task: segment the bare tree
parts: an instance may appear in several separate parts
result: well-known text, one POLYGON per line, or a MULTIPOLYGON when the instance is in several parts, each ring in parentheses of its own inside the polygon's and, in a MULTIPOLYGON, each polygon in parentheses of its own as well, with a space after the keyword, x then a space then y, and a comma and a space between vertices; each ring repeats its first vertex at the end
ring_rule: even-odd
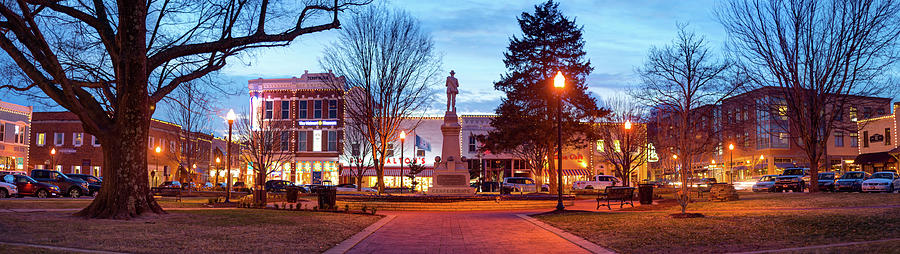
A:
POLYGON ((340 155, 342 160, 347 162, 347 169, 350 173, 350 175, 357 187, 357 191, 361 191, 362 185, 362 178, 368 170, 373 169, 375 163, 372 160, 372 147, 368 142, 367 136, 363 133, 366 129, 364 126, 350 119, 345 120, 344 145, 344 152, 340 155))
POLYGON ((654 109, 659 131, 659 147, 678 157, 677 161, 680 165, 680 176, 683 188, 676 194, 684 214, 689 200, 687 188, 689 178, 692 174, 692 164, 696 162, 706 153, 710 153, 720 145, 714 120, 715 105, 720 104, 722 100, 737 90, 741 83, 727 80, 726 75, 732 65, 724 61, 717 61, 709 51, 703 38, 690 31, 685 30, 685 26, 680 25, 677 38, 669 45, 662 48, 652 47, 643 67, 636 69, 642 81, 638 89, 630 91, 633 97, 642 100, 654 109))
POLYGON ((821 1, 814 0, 794 1, 770 0, 761 1, 733 0, 724 5, 718 12, 720 21, 729 33, 731 50, 742 62, 746 71, 756 84, 777 86, 777 93, 770 100, 788 120, 785 129, 793 135, 792 142, 803 150, 810 164, 810 192, 818 192, 817 174, 826 153, 826 144, 831 132, 842 126, 841 121, 844 108, 863 96, 877 95, 891 85, 884 76, 897 61, 897 40, 900 33, 900 3, 892 0, 855 0, 821 1))
POLYGON ((147 168, 147 149, 149 126, 156 104, 177 87, 223 68, 229 58, 253 48, 284 46, 301 35, 339 28, 338 12, 348 6, 359 3, 346 1, 305 1, 305 5, 273 3, 269 1, 205 1, 183 0, 151 1, 126 0, 116 1, 63 1, 24 0, 20 1, 4 1, 0 6, 0 29, 4 34, 0 39, 0 47, 20 69, 26 81, 1 87, 24 91, 37 88, 54 101, 79 117, 85 130, 99 139, 104 151, 104 187, 88 207, 77 215, 94 218, 132 218, 146 212, 163 213, 163 209, 157 204, 150 193, 147 168))
POLYGON ((629 99, 617 97, 605 100, 605 108, 611 109, 611 113, 605 117, 606 122, 595 125, 596 132, 599 139, 604 141, 597 146, 603 146, 600 151, 601 156, 608 162, 614 166, 616 176, 622 178, 624 186, 628 186, 632 173, 646 162, 648 150, 647 127, 644 123, 646 119, 646 111, 644 107, 629 99))
POLYGON ((440 59, 434 51, 432 38, 429 33, 422 29, 418 21, 405 12, 385 9, 379 6, 369 6, 368 8, 352 16, 349 24, 343 28, 337 42, 326 49, 320 64, 326 69, 331 69, 338 75, 346 77, 345 84, 334 83, 335 88, 347 90, 345 118, 361 124, 368 144, 372 146, 372 159, 375 163, 379 194, 384 192, 384 162, 388 153, 388 146, 396 142, 402 126, 413 129, 418 125, 418 116, 423 114, 427 106, 431 103, 432 87, 437 81, 437 73, 440 68, 440 59))
MULTIPOLYGON (((283 168, 294 156, 290 152, 289 141, 286 146, 283 141, 288 140, 291 131, 289 123, 283 123, 264 119, 264 115, 260 112, 255 115, 244 114, 235 124, 237 135, 235 142, 245 147, 240 154, 240 159, 251 164, 252 173, 254 174, 254 186, 253 203, 256 205, 265 205, 267 196, 265 186, 268 176, 272 173, 283 168)), ((231 153, 236 153, 234 146, 231 153)), ((226 174, 230 175, 230 171, 226 174)))
POLYGON ((201 161, 203 155, 201 152, 201 133, 206 133, 210 132, 211 117, 208 113, 213 111, 211 106, 215 102, 210 95, 199 86, 193 85, 185 85, 177 88, 171 93, 165 101, 170 109, 167 111, 169 120, 178 125, 181 126, 181 130, 170 139, 174 142, 174 147, 168 149, 169 157, 180 165, 178 173, 183 173, 187 175, 188 182, 194 182, 192 169, 194 165, 201 161))

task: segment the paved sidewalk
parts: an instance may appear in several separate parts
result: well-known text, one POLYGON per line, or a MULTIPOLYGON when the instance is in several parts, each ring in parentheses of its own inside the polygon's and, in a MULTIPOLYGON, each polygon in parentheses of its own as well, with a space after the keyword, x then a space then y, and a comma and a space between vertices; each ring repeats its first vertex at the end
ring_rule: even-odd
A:
POLYGON ((547 253, 589 253, 588 251, 515 215, 523 211, 480 211, 478 212, 384 212, 384 214, 397 215, 395 218, 348 251, 348 253, 532 253, 536 252, 547 253))

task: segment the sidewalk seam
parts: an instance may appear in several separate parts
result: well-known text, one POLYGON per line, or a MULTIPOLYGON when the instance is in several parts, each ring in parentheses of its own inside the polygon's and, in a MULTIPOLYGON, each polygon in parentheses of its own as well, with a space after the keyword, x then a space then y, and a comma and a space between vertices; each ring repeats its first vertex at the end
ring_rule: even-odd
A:
POLYGON ((598 245, 573 234, 567 232, 540 221, 534 218, 524 214, 517 214, 515 215, 533 224, 558 236, 588 251, 592 253, 603 254, 611 254, 615 252, 598 245))
POLYGON ((849 242, 832 244, 822 245, 818 245, 801 247, 780 249, 763 250, 759 251, 739 252, 734 254, 754 254, 765 253, 782 252, 799 251, 816 249, 836 247, 840 247, 856 245, 863 244, 876 243, 897 241, 900 242, 900 238, 894 238, 892 239, 887 239, 867 241, 849 242))
POLYGON ((365 239, 376 231, 378 230, 396 217, 396 215, 386 215, 385 217, 376 222, 357 233, 333 247, 324 252, 324 254, 342 254, 347 252, 365 239))
POLYGON ((77 248, 63 247, 47 245, 36 244, 0 241, 0 244, 13 245, 13 246, 30 247, 47 249, 73 252, 90 253, 113 254, 118 254, 124 252, 117 252, 97 250, 83 249, 77 248))

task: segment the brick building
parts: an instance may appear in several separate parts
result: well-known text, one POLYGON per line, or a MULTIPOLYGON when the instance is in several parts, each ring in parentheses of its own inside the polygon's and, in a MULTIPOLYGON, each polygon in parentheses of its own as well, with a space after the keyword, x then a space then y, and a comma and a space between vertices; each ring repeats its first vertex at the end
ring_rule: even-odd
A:
POLYGON ((0 170, 20 171, 24 171, 29 163, 29 134, 31 130, 32 112, 32 107, 28 107, 2 101, 0 101, 0 170))
POLYGON ((305 72, 300 78, 272 79, 256 79, 248 81, 251 111, 253 126, 279 125, 289 130, 283 134, 277 147, 284 153, 290 154, 291 160, 284 165, 278 165, 276 170, 270 175, 268 179, 280 179, 300 183, 320 183, 327 180, 337 184, 339 177, 339 156, 343 150, 344 104, 344 90, 336 88, 343 87, 344 79, 331 73, 313 73, 305 72), (257 123, 256 119, 261 119, 262 123, 257 123))
POLYGON ((861 119, 857 122, 858 134, 858 141, 854 142, 859 150, 859 154, 853 161, 853 163, 859 165, 863 171, 871 173, 881 171, 898 171, 898 158, 900 158, 900 150, 898 144, 897 126, 900 119, 900 102, 895 102, 893 106, 893 111, 889 114, 877 116, 871 118, 861 119))
MULTIPOLYGON (((29 151, 30 160, 27 169, 40 169, 53 168, 64 173, 78 173, 102 176, 103 164, 103 157, 102 146, 94 136, 84 132, 82 124, 76 115, 70 112, 35 112, 33 116, 31 139, 29 151)), ((149 130, 148 151, 148 169, 150 177, 150 184, 154 186, 158 185, 164 181, 175 180, 185 181, 190 178, 198 182, 203 180, 204 173, 210 165, 209 156, 212 152, 210 143, 212 139, 211 135, 199 133, 194 135, 193 146, 200 150, 201 158, 191 165, 180 165, 184 160, 178 157, 185 147, 189 147, 188 143, 180 141, 181 137, 181 127, 175 124, 153 119, 149 130), (189 177, 188 173, 195 176, 189 177)))

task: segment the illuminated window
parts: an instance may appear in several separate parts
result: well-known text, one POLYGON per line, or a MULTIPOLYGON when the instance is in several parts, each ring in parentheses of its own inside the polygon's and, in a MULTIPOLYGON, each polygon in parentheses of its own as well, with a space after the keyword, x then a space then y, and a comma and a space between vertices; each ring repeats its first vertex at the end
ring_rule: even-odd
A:
POLYGON ((614 151, 617 152, 621 152, 620 141, 618 140, 614 140, 614 151))
POLYGON ((855 122, 858 120, 858 111, 856 107, 850 107, 849 113, 851 122, 852 121, 855 122))
POLYGON ((81 146, 83 143, 83 133, 73 133, 73 145, 76 146, 81 146))
POLYGON ((46 134, 44 133, 39 133, 35 136, 37 136, 36 145, 39 146, 44 146, 46 141, 46 134))
POLYGON ((605 144, 604 140, 598 140, 596 146, 596 150, 599 152, 604 152, 605 149, 604 148, 605 144))

